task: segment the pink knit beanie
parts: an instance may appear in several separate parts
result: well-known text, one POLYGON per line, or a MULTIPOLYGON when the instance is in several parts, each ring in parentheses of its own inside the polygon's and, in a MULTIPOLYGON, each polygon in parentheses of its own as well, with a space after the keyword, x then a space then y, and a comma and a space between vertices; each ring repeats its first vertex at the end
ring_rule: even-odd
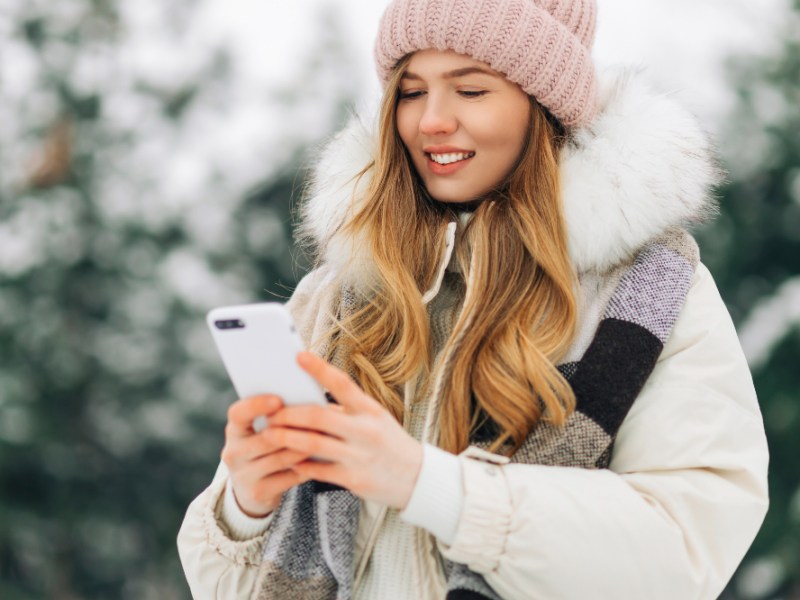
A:
POLYGON ((394 0, 387 7, 381 20, 375 47, 375 56, 380 79, 385 86, 396 63, 406 54, 423 49, 452 50, 486 63, 534 97, 567 127, 583 126, 592 119, 596 110, 596 78, 591 53, 596 21, 596 0, 394 0))

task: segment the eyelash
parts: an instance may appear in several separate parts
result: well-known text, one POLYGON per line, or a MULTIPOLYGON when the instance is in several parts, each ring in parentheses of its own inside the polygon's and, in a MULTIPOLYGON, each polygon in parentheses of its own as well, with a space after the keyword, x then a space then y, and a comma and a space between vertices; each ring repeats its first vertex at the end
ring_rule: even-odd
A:
MULTIPOLYGON (((462 91, 456 92, 467 98, 476 98, 480 97, 484 95, 489 92, 483 90, 478 91, 462 91)), ((400 93, 400 100, 413 100, 421 96, 425 92, 418 91, 416 92, 400 93)))

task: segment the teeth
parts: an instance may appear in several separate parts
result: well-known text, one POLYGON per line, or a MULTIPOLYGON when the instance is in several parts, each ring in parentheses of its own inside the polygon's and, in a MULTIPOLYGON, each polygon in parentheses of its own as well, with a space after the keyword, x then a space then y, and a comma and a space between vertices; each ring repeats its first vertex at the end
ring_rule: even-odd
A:
POLYGON ((465 159, 474 156, 474 152, 467 153, 459 153, 437 154, 430 154, 431 159, 439 164, 445 165, 465 159))

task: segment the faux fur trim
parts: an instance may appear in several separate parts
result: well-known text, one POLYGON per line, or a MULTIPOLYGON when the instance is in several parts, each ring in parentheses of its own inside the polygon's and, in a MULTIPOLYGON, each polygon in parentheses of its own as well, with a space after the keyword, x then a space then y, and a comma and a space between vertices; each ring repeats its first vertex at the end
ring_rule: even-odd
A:
POLYGON ((722 179, 709 139, 693 116, 671 97, 655 92, 637 72, 628 71, 601 78, 601 111, 589 126, 574 132, 561 157, 561 178, 570 254, 578 271, 604 271, 628 259, 649 240, 674 226, 689 227, 716 213, 716 205, 711 191, 722 179))
MULTIPOLYGON (((578 272, 594 271, 603 272, 628 259, 650 239, 675 226, 688 227, 716 212, 711 190, 722 179, 709 139, 693 116, 671 97, 654 91, 637 71, 604 72, 600 78, 600 110, 594 120, 586 127, 572 131, 561 157, 561 178, 570 254, 578 272)), ((371 177, 369 171, 356 184, 356 176, 372 159, 377 148, 376 126, 356 117, 324 146, 318 156, 303 210, 299 235, 320 250, 322 260, 337 270, 346 264, 357 267, 352 271, 366 276, 370 269, 369 253, 363 241, 341 235, 341 227, 356 211, 371 177)))

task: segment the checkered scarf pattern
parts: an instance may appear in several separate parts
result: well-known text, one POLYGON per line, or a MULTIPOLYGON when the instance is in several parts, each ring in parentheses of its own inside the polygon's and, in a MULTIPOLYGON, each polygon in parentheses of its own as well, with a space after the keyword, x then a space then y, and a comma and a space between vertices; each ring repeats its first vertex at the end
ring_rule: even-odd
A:
MULTIPOLYGON (((643 247, 621 277, 606 307, 591 342, 579 361, 558 365, 574 390, 577 402, 576 410, 562 427, 540 423, 511 458, 512 462, 597 469, 608 468, 614 439, 623 421, 652 371, 685 301, 699 257, 697 245, 688 233, 675 228, 643 247)), ((277 510, 265 545, 255 598, 262 600, 277 598, 295 598, 305 600, 348 600, 353 597, 354 561, 354 542, 359 520, 360 500, 345 489, 313 481, 289 490, 277 510)), ((481 576, 462 564, 447 562, 446 567, 448 589, 447 600, 502 600, 481 576)))

